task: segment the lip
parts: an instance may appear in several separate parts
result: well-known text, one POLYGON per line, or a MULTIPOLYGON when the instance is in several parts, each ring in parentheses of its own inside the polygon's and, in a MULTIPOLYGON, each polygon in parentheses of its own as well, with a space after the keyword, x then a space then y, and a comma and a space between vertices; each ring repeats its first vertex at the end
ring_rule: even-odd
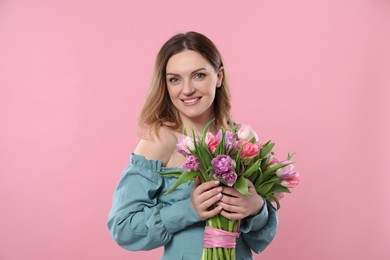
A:
POLYGON ((194 97, 182 99, 181 100, 185 106, 192 106, 198 104, 202 97, 200 96, 198 97, 194 97), (187 101, 192 101, 190 100, 194 100, 193 102, 189 102, 187 101))

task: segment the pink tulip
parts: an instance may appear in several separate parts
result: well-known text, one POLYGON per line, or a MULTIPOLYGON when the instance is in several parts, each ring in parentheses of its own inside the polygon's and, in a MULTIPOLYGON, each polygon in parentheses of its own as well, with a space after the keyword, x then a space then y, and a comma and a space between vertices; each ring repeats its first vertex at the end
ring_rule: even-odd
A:
MULTIPOLYGON (((282 179, 287 179, 292 178, 296 176, 295 167, 293 164, 288 164, 290 165, 284 166, 284 167, 277 170, 276 173, 277 176, 282 179)), ((291 161, 289 160, 284 161, 280 162, 280 164, 284 164, 291 163, 291 161)))
POLYGON ((209 144, 211 140, 215 138, 213 134, 211 132, 207 132, 205 138, 205 142, 207 146, 209 144))
POLYGON ((241 154, 240 157, 243 158, 252 158, 259 154, 259 148, 257 144, 249 143, 251 142, 247 142, 245 143, 244 143, 241 150, 241 154))
POLYGON ((294 177, 282 180, 280 184, 288 188, 293 188, 297 186, 299 182, 299 173, 297 172, 294 177))
POLYGON ((253 138, 255 138, 256 142, 258 139, 257 134, 255 132, 249 125, 244 124, 243 123, 237 133, 238 135, 238 139, 246 141, 250 141, 253 138))
POLYGON ((217 147, 219 143, 219 140, 217 138, 213 138, 208 144, 208 147, 213 154, 214 154, 217 147))
POLYGON ((180 137, 176 146, 179 153, 184 155, 186 156, 191 154, 191 151, 194 151, 195 149, 194 141, 192 137, 188 136, 183 136, 181 137, 180 137))
POLYGON ((268 167, 270 167, 275 166, 275 165, 280 163, 278 159, 274 157, 275 156, 271 153, 269 153, 269 162, 267 166, 268 167))

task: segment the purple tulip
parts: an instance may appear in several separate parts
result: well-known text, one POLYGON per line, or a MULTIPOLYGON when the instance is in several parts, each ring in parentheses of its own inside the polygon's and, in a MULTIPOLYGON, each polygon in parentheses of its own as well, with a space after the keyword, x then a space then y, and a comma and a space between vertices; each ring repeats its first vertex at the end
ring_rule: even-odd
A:
POLYGON ((215 158, 212 159, 212 166, 214 170, 214 178, 231 187, 237 179, 237 174, 234 172, 235 162, 232 158, 226 155, 220 155, 215 158))
MULTIPOLYGON (((228 151, 230 148, 232 153, 233 152, 238 149, 237 133, 233 133, 229 131, 226 131, 225 134, 225 151, 228 151)), ((222 138, 222 132, 220 129, 215 137, 219 142, 222 138)))
POLYGON ((237 174, 233 171, 229 171, 231 172, 223 173, 221 177, 222 177, 222 181, 226 182, 227 185, 231 187, 232 187, 235 182, 237 179, 237 174))
POLYGON ((225 148, 227 152, 230 148, 233 153, 238 147, 238 143, 237 138, 238 134, 236 132, 235 134, 231 132, 227 131, 225 134, 225 148))
MULTIPOLYGON (((282 179, 287 179, 294 178, 296 175, 295 166, 292 164, 290 164, 286 166, 277 170, 276 173, 277 176, 282 179)), ((281 164, 291 163, 292 162, 288 160, 278 163, 281 164)))
POLYGON ((197 157, 190 155, 186 157, 186 161, 182 166, 182 168, 186 171, 198 171, 200 168, 200 163, 197 157))
POLYGON ((212 159, 211 163, 215 173, 217 174, 221 174, 227 172, 229 172, 234 169, 232 168, 235 166, 235 162, 232 158, 227 155, 218 155, 217 157, 212 159))

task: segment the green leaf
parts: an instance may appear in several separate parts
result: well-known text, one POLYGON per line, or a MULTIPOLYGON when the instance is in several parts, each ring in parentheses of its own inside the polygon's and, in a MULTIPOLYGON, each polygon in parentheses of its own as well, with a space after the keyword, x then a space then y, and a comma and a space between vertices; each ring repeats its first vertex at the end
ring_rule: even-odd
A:
POLYGON ((202 144, 198 145, 198 146, 200 157, 206 158, 204 159, 209 162, 210 166, 211 165, 211 161, 213 157, 210 151, 206 145, 205 144, 202 144))
POLYGON ((241 171, 242 164, 241 166, 241 160, 239 159, 237 160, 235 160, 236 166, 234 170, 236 173, 240 173, 241 171))
POLYGON ((248 190, 248 184, 244 176, 242 175, 241 174, 233 185, 233 187, 237 189, 241 194, 245 195, 249 195, 251 194, 248 190))
POLYGON ((176 182, 174 184, 165 194, 168 194, 175 190, 178 186, 191 180, 194 180, 198 174, 198 172, 190 171, 191 172, 184 171, 180 176, 176 182))
POLYGON ((293 161, 292 161, 289 163, 277 164, 267 169, 264 173, 265 174, 273 173, 277 171, 277 170, 293 163, 295 162, 293 161))
POLYGON ((289 159, 290 161, 293 156, 294 155, 296 154, 294 153, 290 154, 289 152, 287 157, 288 161, 289 159))
POLYGON ((193 139, 195 151, 199 150, 198 149, 197 147, 198 145, 196 141, 195 132, 193 128, 192 131, 193 139))
POLYGON ((214 175, 214 171, 212 167, 211 166, 207 169, 206 174, 208 175, 209 179, 207 180, 211 181, 209 180, 214 180, 215 179, 213 175, 214 175))
POLYGON ((184 135, 187 136, 187 131, 186 127, 184 127, 183 132, 184 135))
POLYGON ((270 142, 269 140, 262 148, 260 152, 260 157, 262 158, 266 156, 273 148, 275 144, 270 142))
POLYGON ((165 171, 163 172, 157 172, 161 175, 166 176, 172 176, 176 178, 179 178, 182 173, 182 171, 165 171))
POLYGON ((202 180, 208 181, 211 180, 208 174, 209 169, 211 166, 212 155, 208 148, 203 144, 202 143, 197 146, 197 152, 198 156, 197 156, 200 162, 201 166, 201 174, 203 178, 202 180))
POLYGON ((266 157, 262 159, 260 167, 263 169, 266 167, 269 161, 270 157, 266 157))
POLYGON ((213 119, 209 121, 204 128, 202 140, 204 143, 205 139, 205 138, 209 128, 214 121, 216 119, 213 119))
POLYGON ((249 179, 255 186, 256 187, 255 183, 261 183, 262 178, 263 176, 261 168, 259 168, 257 173, 256 174, 252 174, 252 175, 248 177, 249 179))
POLYGON ((260 186, 264 183, 275 177, 278 177, 275 174, 265 175, 261 172, 261 168, 260 171, 260 178, 257 178, 256 183, 255 181, 254 185, 256 188, 260 186))
POLYGON ((275 183, 269 191, 270 193, 283 192, 290 193, 290 190, 286 187, 278 183, 275 183))
POLYGON ((263 196, 267 195, 269 191, 272 187, 274 183, 271 182, 263 185, 260 185, 262 186, 256 188, 257 193, 263 196))
POLYGON ((226 129, 222 128, 221 127, 222 135, 221 139, 218 145, 217 146, 215 153, 216 156, 223 154, 226 154, 224 153, 225 149, 225 130, 226 129))
POLYGON ((271 177, 268 176, 262 179, 264 180, 260 181, 262 182, 256 183, 255 187, 259 187, 265 185, 269 183, 276 183, 281 179, 275 175, 271 175, 271 177))
POLYGON ((273 199, 272 200, 276 203, 277 207, 277 210, 281 209, 280 208, 280 203, 277 197, 271 194, 268 196, 273 199))
POLYGON ((259 170, 260 165, 261 161, 262 160, 259 160, 257 161, 250 166, 243 174, 246 178, 247 177, 251 175, 256 171, 259 170))

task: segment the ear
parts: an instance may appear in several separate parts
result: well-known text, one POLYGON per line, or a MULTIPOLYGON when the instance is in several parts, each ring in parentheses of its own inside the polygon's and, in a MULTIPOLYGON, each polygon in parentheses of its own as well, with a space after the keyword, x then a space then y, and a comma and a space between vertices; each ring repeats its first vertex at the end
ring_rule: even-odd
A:
POLYGON ((222 68, 221 66, 220 68, 217 75, 218 79, 217 84, 217 88, 221 87, 222 85, 224 73, 223 69, 224 70, 223 66, 222 68))

